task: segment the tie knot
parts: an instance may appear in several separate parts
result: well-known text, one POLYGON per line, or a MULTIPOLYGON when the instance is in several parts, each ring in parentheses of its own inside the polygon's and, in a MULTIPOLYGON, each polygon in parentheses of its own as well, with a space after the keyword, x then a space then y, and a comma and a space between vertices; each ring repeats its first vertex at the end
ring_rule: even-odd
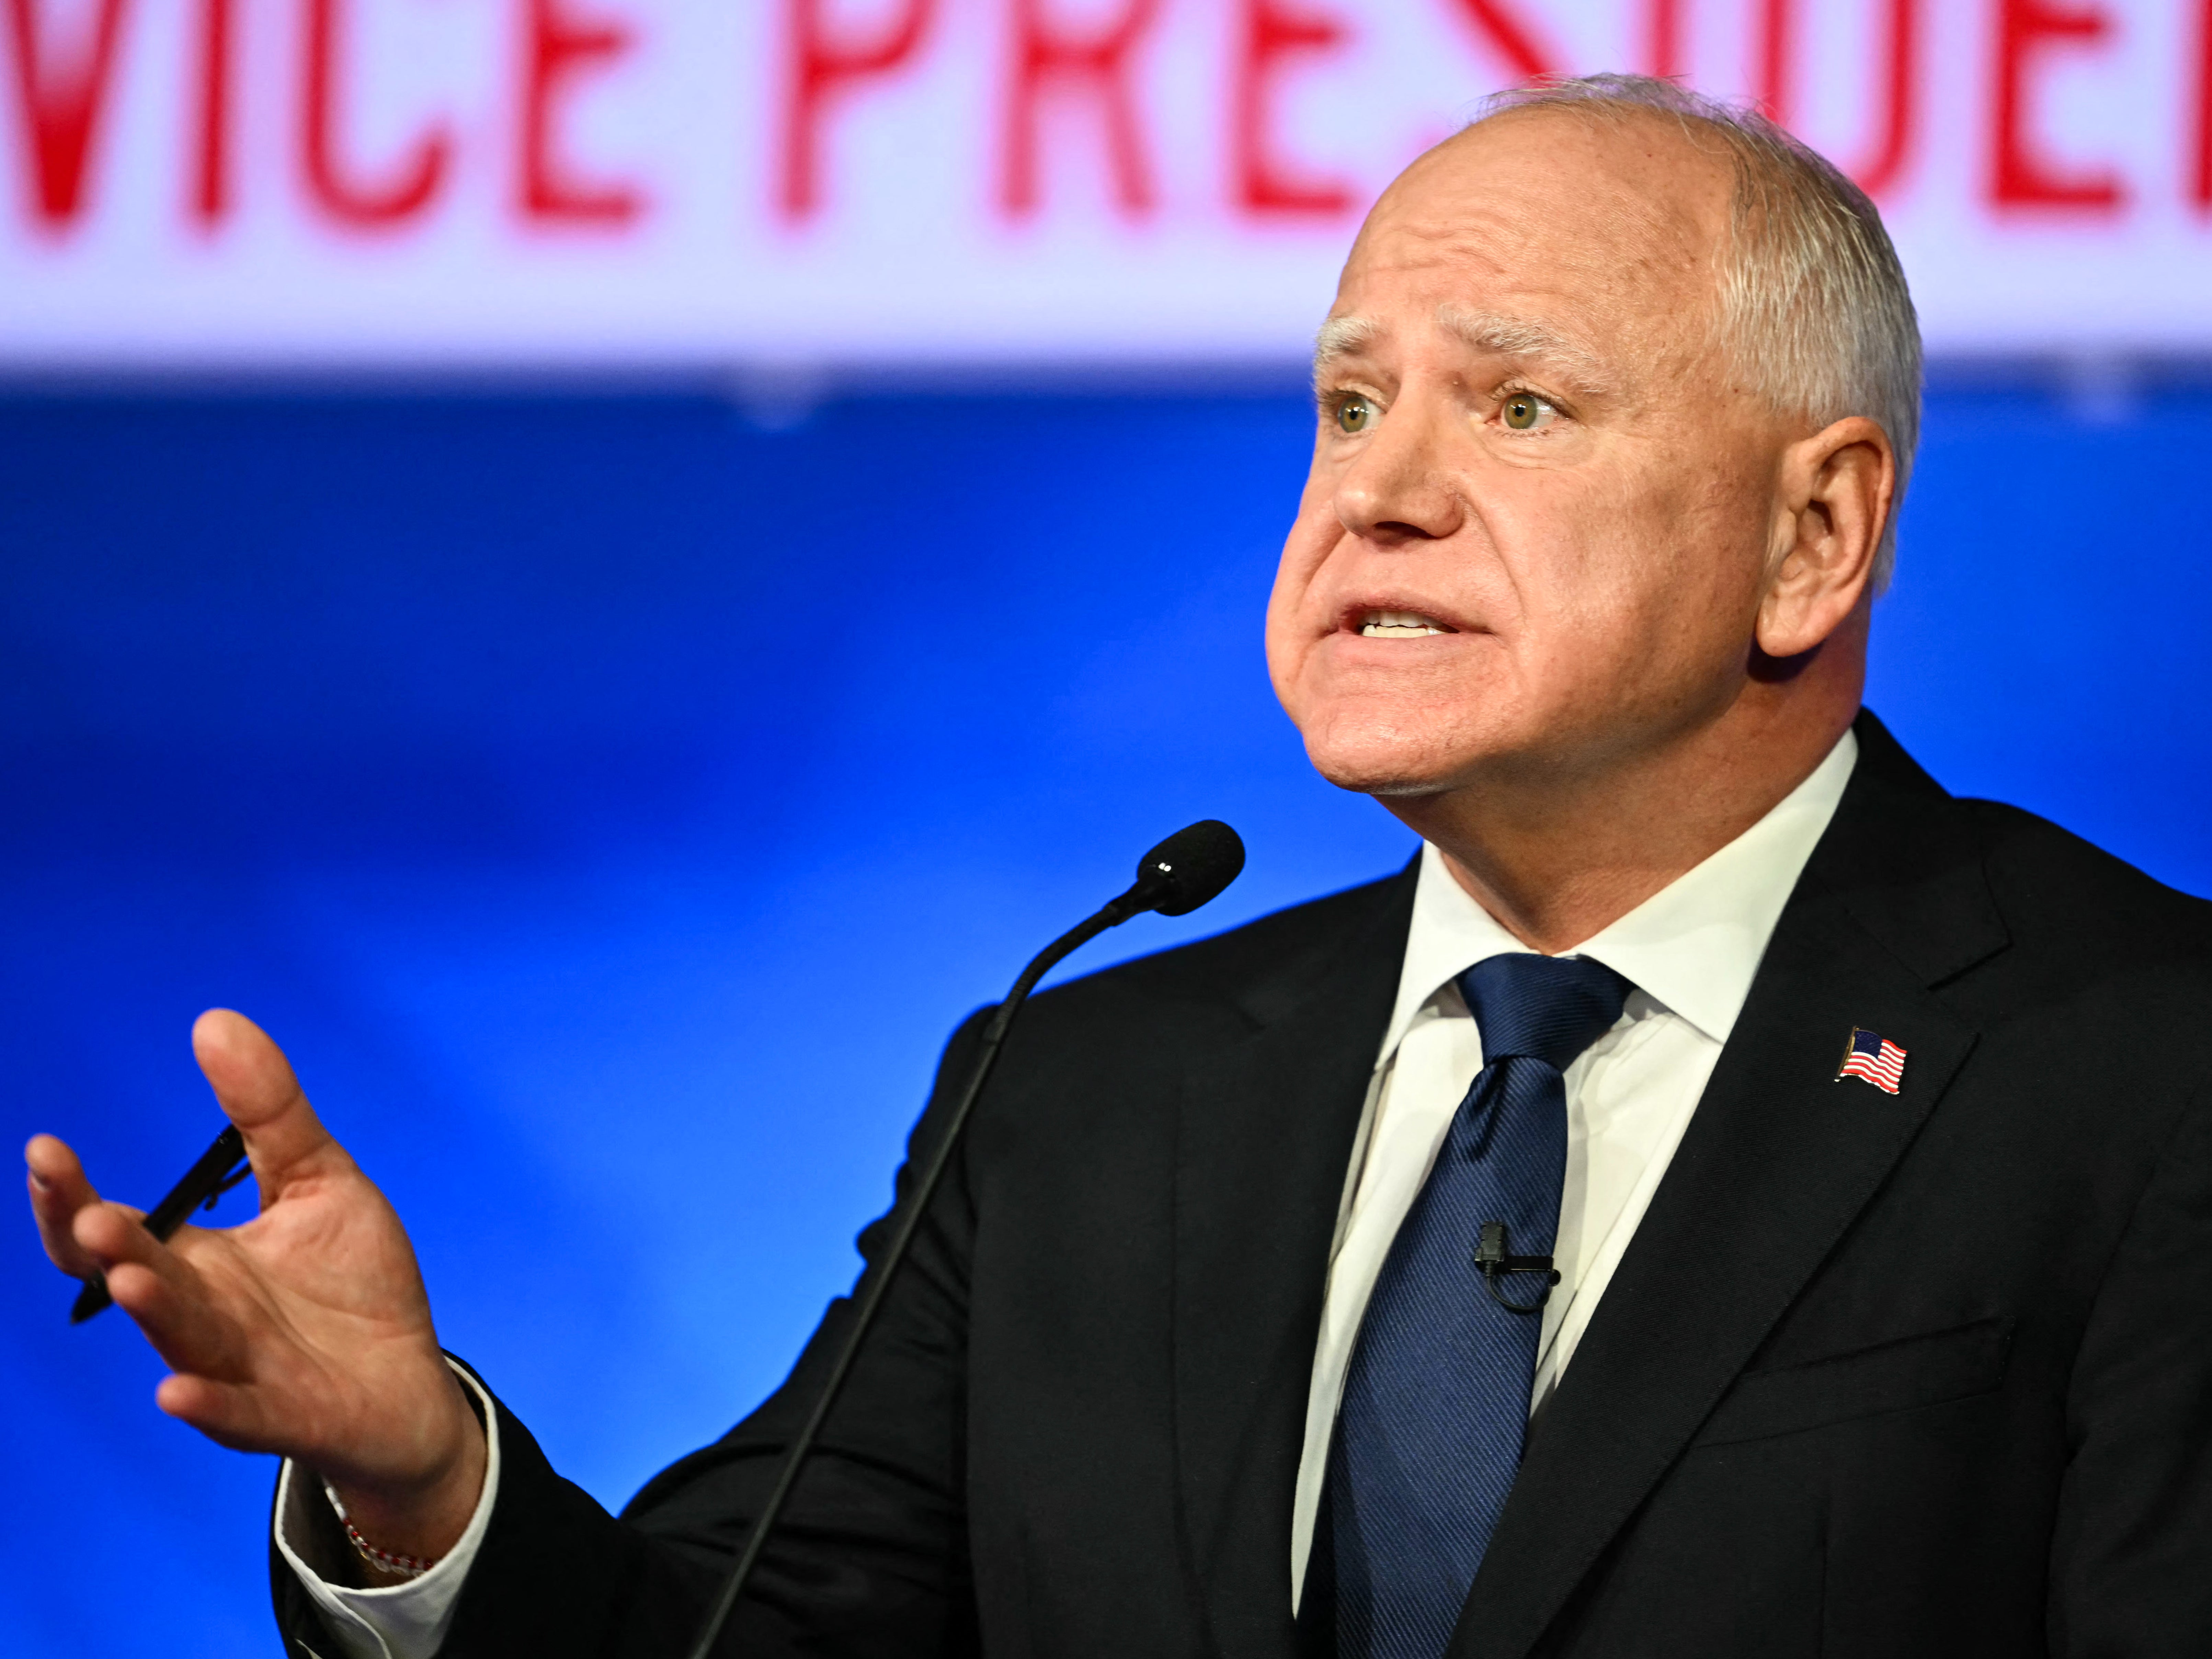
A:
POLYGON ((1620 1018, 1631 982, 1598 961, 1580 957, 1554 957, 1529 953, 1507 953, 1486 958, 1461 975, 1458 982, 1480 1031, 1484 1066, 1510 1056, 1534 1057, 1562 1072, 1620 1018))

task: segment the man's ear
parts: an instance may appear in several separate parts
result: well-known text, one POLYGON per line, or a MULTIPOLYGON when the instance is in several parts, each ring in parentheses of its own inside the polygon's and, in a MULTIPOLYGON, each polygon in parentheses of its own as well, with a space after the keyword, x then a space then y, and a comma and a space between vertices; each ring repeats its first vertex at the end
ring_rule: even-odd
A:
POLYGON ((1780 470, 1774 533, 1770 547, 1770 578, 1757 623, 1757 644, 1769 657, 1795 658, 1822 643, 1870 594, 1876 556, 1894 499, 1897 471, 1894 451, 1881 428, 1869 418, 1850 416, 1784 450, 1780 470))

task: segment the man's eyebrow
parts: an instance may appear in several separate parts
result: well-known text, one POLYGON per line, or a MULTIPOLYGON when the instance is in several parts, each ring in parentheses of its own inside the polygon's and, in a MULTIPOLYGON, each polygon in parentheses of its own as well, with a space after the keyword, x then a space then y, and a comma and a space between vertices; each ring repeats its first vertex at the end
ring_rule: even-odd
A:
POLYGON ((1546 325, 1526 319, 1480 312, 1447 302, 1437 307, 1437 325, 1477 352, 1510 357, 1541 359, 1553 364, 1588 392, 1601 393, 1612 390, 1613 379, 1598 356, 1585 346, 1546 325))
POLYGON ((1357 353, 1372 343, 1384 331, 1381 324, 1372 319, 1352 315, 1328 318, 1316 335, 1314 356, 1314 371, 1317 388, 1326 367, 1336 358, 1357 353))

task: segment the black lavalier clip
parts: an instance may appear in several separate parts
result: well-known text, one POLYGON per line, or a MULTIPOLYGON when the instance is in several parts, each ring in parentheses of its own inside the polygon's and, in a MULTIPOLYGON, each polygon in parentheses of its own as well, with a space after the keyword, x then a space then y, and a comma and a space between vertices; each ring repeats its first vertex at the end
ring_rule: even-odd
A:
POLYGON ((1498 1305, 1515 1314, 1529 1315, 1539 1313, 1548 1301, 1551 1287, 1559 1284, 1561 1276, 1553 1267, 1551 1255, 1514 1255, 1508 1253, 1507 1227, 1502 1221, 1481 1224, 1479 1243, 1474 1259, 1491 1296, 1498 1305), (1501 1276, 1517 1273, 1541 1273, 1545 1275, 1544 1287, 1533 1303, 1524 1304, 1508 1299, 1498 1285, 1501 1276))

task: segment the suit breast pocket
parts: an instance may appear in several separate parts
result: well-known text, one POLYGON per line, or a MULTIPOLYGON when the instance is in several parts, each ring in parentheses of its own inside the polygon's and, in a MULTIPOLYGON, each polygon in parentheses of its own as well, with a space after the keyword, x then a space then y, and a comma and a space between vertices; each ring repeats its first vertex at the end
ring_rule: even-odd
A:
POLYGON ((2009 1318, 1987 1318, 1948 1329, 1914 1336, 1794 1365, 1746 1372, 1723 1399, 1692 1443, 1700 1446, 1726 1444, 1785 1435, 1874 1415, 1929 1406, 1992 1392, 2002 1384, 2014 1323, 2009 1318))

